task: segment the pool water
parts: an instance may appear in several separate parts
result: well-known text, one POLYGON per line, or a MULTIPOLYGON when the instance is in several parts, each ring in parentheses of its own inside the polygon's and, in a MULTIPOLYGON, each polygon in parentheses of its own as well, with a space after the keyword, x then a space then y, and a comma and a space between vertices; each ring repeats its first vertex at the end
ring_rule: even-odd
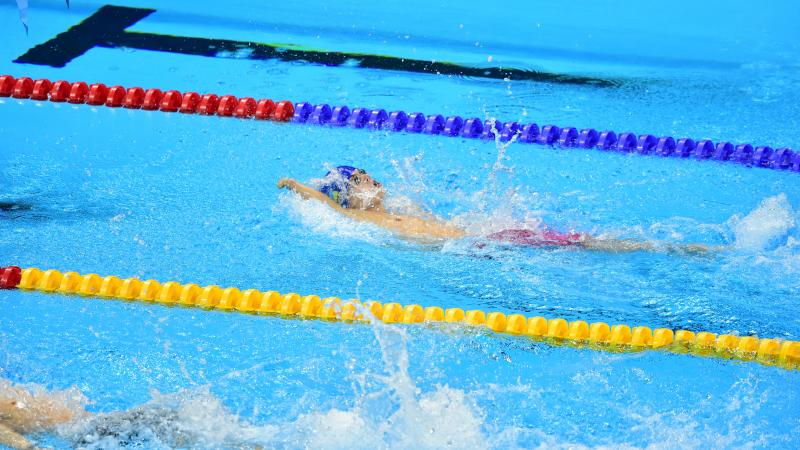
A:
MULTIPOLYGON (((0 202, 26 203, 31 209, 0 212, 0 264, 193 283, 502 312, 796 340, 800 339, 800 179, 796 173, 693 160, 476 140, 187 115, 0 98, 0 202), (726 246, 723 252, 692 256, 665 252, 611 254, 576 250, 477 246, 471 238, 432 246, 408 242, 275 188, 281 176, 310 181, 338 163, 365 167, 396 196, 401 195, 481 236, 507 228, 548 226, 606 237, 726 246)), ((618 354, 542 343, 467 327, 359 325, 220 312, 34 292, 0 291, 0 377, 57 391, 75 387, 88 399, 87 410, 105 412, 150 404, 174 409, 180 427, 196 436, 195 448, 228 448, 241 443, 277 448, 482 448, 581 447, 796 448, 800 440, 800 377, 797 372, 751 363, 656 352, 618 354)), ((556 2, 514 3, 491 8, 476 3, 457 8, 420 2, 346 6, 314 1, 303 6, 176 2, 166 6, 124 1, 124 5, 158 10, 129 31, 291 44, 308 48, 507 67, 608 80, 608 86, 437 75, 246 58, 241 55, 196 56, 120 48, 94 48, 60 68, 11 61, 94 13, 103 3, 85 2, 33 4, 27 15, 31 32, 26 36, 12 1, 0 5, 7 44, 0 47, 0 72, 15 75, 358 106, 702 138, 800 149, 794 125, 798 121, 797 38, 789 1, 758 8, 745 2, 713 2, 700 8, 687 2, 654 5, 578 2, 567 11, 556 2)), ((79 423, 56 434, 36 437, 40 446, 70 447, 69 436, 85 434, 79 423)), ((144 448, 170 448, 133 424, 125 431, 144 448)), ((92 442, 88 448, 113 448, 124 443, 110 439, 92 442)))

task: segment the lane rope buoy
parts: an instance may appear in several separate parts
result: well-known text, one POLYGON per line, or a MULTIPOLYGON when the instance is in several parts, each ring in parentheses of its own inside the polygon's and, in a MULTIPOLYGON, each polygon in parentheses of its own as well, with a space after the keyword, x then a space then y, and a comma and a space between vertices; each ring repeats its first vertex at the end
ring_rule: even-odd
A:
POLYGON ((708 139, 696 140, 690 138, 658 137, 652 134, 618 133, 610 130, 580 129, 549 124, 541 126, 535 123, 525 124, 456 116, 428 115, 418 112, 395 111, 390 113, 383 109, 350 108, 344 105, 336 106, 303 102, 294 103, 285 100, 275 103, 270 99, 238 98, 232 95, 200 94, 193 92, 182 93, 175 90, 145 89, 138 87, 107 86, 102 83, 55 81, 1 75, 0 80, 0 97, 69 103, 188 114, 211 115, 244 119, 270 120, 320 126, 362 128, 473 139, 497 139, 506 142, 517 136, 516 142, 570 148, 596 149, 632 154, 725 162, 747 166, 800 172, 800 153, 790 149, 712 141, 708 139))
POLYGON ((0 97, 12 97, 18 99, 28 99, 40 101, 65 102, 95 106, 117 107, 186 114, 213 115, 224 117, 253 118, 258 120, 289 121, 294 117, 294 104, 286 99, 276 103, 270 99, 262 99, 258 101, 249 97, 238 98, 231 95, 218 96, 212 93, 201 95, 195 92, 181 92, 174 90, 162 91, 156 88, 146 89, 139 87, 107 86, 103 83, 70 82, 62 80, 53 82, 46 79, 33 80, 28 77, 15 78, 10 75, 1 75, 0 80, 0 97))
POLYGON ((490 330, 496 333, 523 336, 556 345, 586 346, 593 349, 615 352, 633 352, 647 350, 658 350, 676 353, 757 362, 786 369, 800 369, 800 342, 785 340, 662 328, 652 329, 646 326, 612 325, 603 322, 569 321, 562 318, 527 317, 521 314, 510 314, 434 306, 408 305, 327 297, 251 289, 243 290, 234 287, 202 286, 193 283, 181 284, 174 281, 163 282, 94 274, 85 274, 12 266, 0 268, 0 289, 18 289, 101 298, 110 298, 209 309, 337 321, 352 323, 380 320, 385 323, 416 324, 448 323, 466 325, 490 330))

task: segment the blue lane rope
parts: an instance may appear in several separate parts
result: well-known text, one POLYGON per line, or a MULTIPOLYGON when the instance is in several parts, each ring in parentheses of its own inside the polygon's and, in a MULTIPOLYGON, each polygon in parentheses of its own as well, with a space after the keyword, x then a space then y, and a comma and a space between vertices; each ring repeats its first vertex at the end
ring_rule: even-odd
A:
POLYGON ((329 126, 347 126, 351 127, 466 138, 494 139, 493 121, 501 141, 507 142, 517 135, 516 142, 574 148, 596 148, 601 150, 660 156, 734 163, 750 167, 757 167, 800 172, 800 153, 787 148, 774 149, 769 146, 754 146, 750 144, 715 143, 708 139, 695 140, 690 138, 658 137, 651 134, 636 135, 630 132, 618 133, 609 130, 601 131, 589 128, 580 130, 573 127, 561 127, 551 124, 540 127, 535 123, 523 124, 513 121, 508 122, 463 118, 459 116, 425 115, 419 112, 409 113, 398 111, 389 113, 382 109, 355 108, 351 111, 347 106, 313 105, 306 102, 295 103, 295 110, 292 122, 296 123, 329 126))

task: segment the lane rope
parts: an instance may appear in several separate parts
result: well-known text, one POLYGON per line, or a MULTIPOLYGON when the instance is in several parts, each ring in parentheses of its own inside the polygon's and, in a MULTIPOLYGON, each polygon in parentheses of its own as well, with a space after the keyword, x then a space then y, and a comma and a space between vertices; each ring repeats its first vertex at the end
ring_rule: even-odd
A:
POLYGON ((283 100, 276 103, 271 99, 256 100, 250 97, 237 98, 231 95, 220 96, 210 93, 201 95, 196 92, 181 92, 174 90, 162 91, 156 88, 146 89, 139 87, 126 88, 118 85, 109 87, 102 83, 94 83, 90 85, 82 81, 72 82, 61 80, 53 82, 47 79, 39 79, 35 81, 27 77, 16 79, 9 75, 2 75, 0 79, 0 97, 80 104, 87 104, 93 106, 119 107, 167 112, 177 112, 187 114, 214 115, 225 117, 254 118, 261 120, 290 121, 294 114, 294 106, 291 101, 283 100))
POLYGON ((589 323, 579 320, 569 322, 562 318, 526 317, 520 314, 509 314, 433 306, 408 305, 332 297, 322 298, 317 295, 281 294, 277 291, 241 290, 234 287, 223 288, 215 285, 180 284, 174 281, 164 282, 87 274, 11 266, 0 268, 0 289, 20 289, 92 297, 109 298, 228 311, 271 314, 280 317, 295 317, 356 323, 377 320, 387 323, 417 324, 422 323, 454 323, 487 329, 497 333, 524 336, 555 345, 585 346, 593 349, 615 352, 632 352, 648 350, 659 350, 682 354, 757 362, 786 369, 800 369, 800 342, 795 341, 690 331, 661 328, 653 330, 647 326, 612 325, 602 322, 589 323))
POLYGON ((307 102, 294 103, 284 100, 277 103, 270 99, 255 100, 251 97, 238 98, 232 95, 200 94, 193 92, 182 93, 176 90, 144 89, 140 87, 107 86, 102 83, 55 81, 3 75, 0 79, 0 97, 69 103, 190 114, 213 115, 246 119, 272 120, 324 126, 361 128, 465 138, 499 139, 506 142, 515 138, 516 142, 573 148, 595 148, 607 151, 734 163, 746 166, 800 172, 800 153, 791 149, 713 141, 709 139, 676 138, 671 136, 657 137, 651 134, 619 133, 610 130, 582 129, 553 125, 523 124, 513 121, 505 122, 456 116, 428 115, 419 112, 407 113, 403 111, 388 112, 383 109, 353 108, 323 104, 313 105, 307 102))

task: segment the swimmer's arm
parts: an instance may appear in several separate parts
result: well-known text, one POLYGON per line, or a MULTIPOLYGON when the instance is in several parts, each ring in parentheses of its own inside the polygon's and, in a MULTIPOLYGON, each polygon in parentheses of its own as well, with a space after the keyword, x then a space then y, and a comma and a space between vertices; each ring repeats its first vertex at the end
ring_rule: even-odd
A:
POLYGON ((298 194, 304 199, 313 199, 325 203, 339 212, 344 212, 344 208, 326 195, 310 187, 289 178, 281 178, 277 184, 278 188, 286 188, 298 194))
POLYGON ((25 437, 2 423, 0 423, 0 445, 9 447, 20 450, 25 449, 30 449, 34 448, 33 444, 25 437))

